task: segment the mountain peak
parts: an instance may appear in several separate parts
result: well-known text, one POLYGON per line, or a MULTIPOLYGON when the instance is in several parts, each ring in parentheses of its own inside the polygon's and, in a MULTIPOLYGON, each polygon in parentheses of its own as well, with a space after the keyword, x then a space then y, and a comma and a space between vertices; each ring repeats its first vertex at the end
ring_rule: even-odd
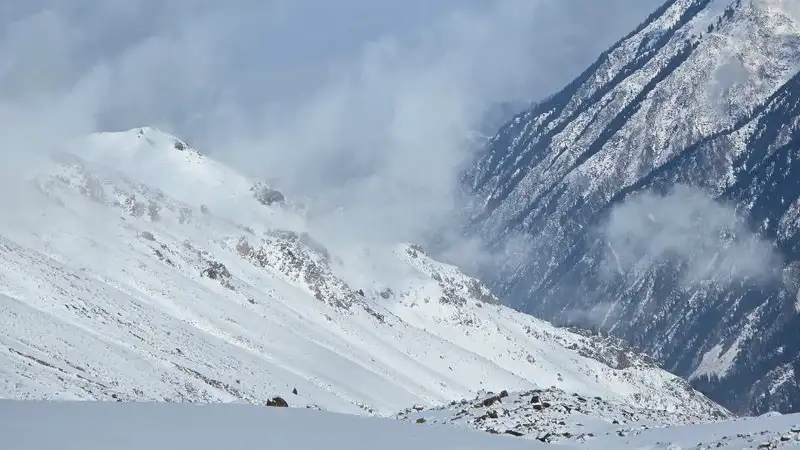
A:
POLYGON ((211 160, 182 140, 170 134, 153 127, 141 127, 123 131, 113 132, 103 132, 92 134, 81 144, 84 148, 78 150, 81 156, 94 160, 108 163, 120 169, 133 165, 134 171, 143 164, 149 165, 158 163, 168 164, 171 169, 185 172, 194 167, 198 170, 202 167, 212 165, 220 166, 215 161, 211 160))
POLYGON ((285 205, 285 197, 280 191, 264 182, 242 174, 233 168, 214 159, 199 151, 180 138, 153 127, 141 127, 124 131, 95 133, 70 146, 70 152, 81 159, 84 165, 99 166, 130 179, 152 186, 157 186, 160 190, 185 203, 199 207, 201 203, 222 213, 235 215, 250 209, 246 205, 255 199, 266 207, 285 205))

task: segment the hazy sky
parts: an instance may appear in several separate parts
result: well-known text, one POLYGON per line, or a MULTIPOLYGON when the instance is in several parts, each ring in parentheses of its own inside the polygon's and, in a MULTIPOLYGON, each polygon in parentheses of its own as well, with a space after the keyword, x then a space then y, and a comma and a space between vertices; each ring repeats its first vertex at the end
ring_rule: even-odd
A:
POLYGON ((7 155, 7 168, 37 148, 56 146, 67 137, 93 131, 122 129, 151 125, 173 132, 202 150, 263 178, 272 179, 291 194, 307 196, 327 205, 347 205, 349 227, 357 216, 368 230, 396 228, 391 238, 416 235, 418 223, 430 223, 451 204, 458 165, 469 155, 465 142, 492 102, 514 99, 537 100, 564 86, 613 42, 631 30, 662 2, 658 0, 64 0, 0 1, 0 146, 7 155))
POLYGON ((611 42, 628 31, 657 6, 660 0, 430 0, 137 0, 28 0, 0 4, 0 93, 2 100, 56 96, 77 89, 99 92, 100 127, 127 128, 146 122, 178 127, 178 131, 197 133, 190 123, 215 112, 227 101, 231 107, 263 110, 268 103, 295 102, 317 90, 339 72, 355 69, 381 40, 419 53, 430 51, 430 58, 446 58, 448 54, 469 51, 475 58, 488 58, 487 65, 500 63, 496 79, 512 78, 505 72, 516 69, 524 79, 503 95, 537 98, 564 84, 611 42), (449 28, 443 23, 461 13, 462 21, 451 20, 449 28), (492 54, 501 54, 502 61, 492 61, 492 54), (469 39, 471 31, 482 38, 469 39))

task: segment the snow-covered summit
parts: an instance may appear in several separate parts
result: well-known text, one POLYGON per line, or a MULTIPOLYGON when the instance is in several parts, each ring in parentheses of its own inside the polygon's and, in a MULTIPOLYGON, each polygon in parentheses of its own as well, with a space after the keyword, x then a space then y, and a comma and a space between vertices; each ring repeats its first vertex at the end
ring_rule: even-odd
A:
POLYGON ((202 154, 185 142, 161 130, 149 127, 144 127, 125 131, 97 133, 90 135, 86 141, 81 143, 80 155, 90 161, 110 167, 137 178, 144 176, 158 181, 178 179, 185 185, 213 189, 225 186, 233 192, 238 188, 246 191, 248 184, 246 179, 233 170, 202 154))
POLYGON ((432 406, 474 396, 480 389, 520 391, 552 387, 587 396, 602 396, 633 408, 681 410, 701 421, 728 414, 684 383, 618 343, 565 330, 502 306, 482 283, 430 257, 417 245, 355 249, 347 254, 338 254, 316 239, 302 216, 284 205, 289 201, 267 201, 255 186, 271 189, 192 149, 174 137, 149 128, 94 135, 56 158, 55 169, 37 174, 25 196, 25 207, 11 210, 0 219, 0 312, 5 325, 0 332, 0 397, 23 399, 76 399, 214 402, 240 401, 261 404, 278 394, 294 407, 311 407, 343 412, 391 414, 413 404, 432 406))

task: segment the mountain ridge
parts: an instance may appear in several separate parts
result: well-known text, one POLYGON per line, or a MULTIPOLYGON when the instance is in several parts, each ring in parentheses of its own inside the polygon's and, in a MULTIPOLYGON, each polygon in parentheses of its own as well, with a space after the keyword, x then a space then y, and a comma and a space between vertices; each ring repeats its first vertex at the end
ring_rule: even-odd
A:
POLYGON ((772 371, 774 362, 761 362, 787 342, 765 349, 760 336, 786 335, 793 315, 780 272, 795 259, 794 228, 783 226, 786 244, 770 242, 775 224, 791 223, 786 207, 766 206, 771 183, 782 183, 783 201, 789 206, 798 196, 788 177, 780 177, 764 151, 781 146, 785 171, 794 164, 786 154, 796 147, 793 94, 800 68, 800 25, 789 4, 778 1, 669 0, 633 32, 607 51, 583 74, 548 101, 517 115, 496 134, 465 179, 477 199, 472 207, 471 231, 488 243, 488 251, 508 255, 510 241, 526 252, 480 271, 484 280, 515 307, 555 322, 604 328, 658 359, 669 370, 689 378, 715 352, 731 350, 732 366, 724 388, 694 379, 696 384, 737 412, 792 411, 800 398, 793 377, 769 376, 772 384, 783 378, 783 386, 756 384, 757 374, 772 371), (614 261, 621 250, 629 259, 621 270, 614 261), (748 248, 756 252, 751 264, 742 259, 748 248), (761 395, 774 389, 782 392, 766 401, 761 395), (759 209, 748 205, 754 198, 764 198, 759 209), (703 276, 690 273, 707 261, 703 276), (704 231, 699 216, 715 225, 704 231), (767 167, 760 172, 751 169, 755 163, 767 167), (747 183, 758 172, 760 184, 747 183), (729 397, 730 389, 741 394, 729 397))
POLYGON ((634 408, 685 409, 697 422, 727 417, 730 413, 620 343, 571 332, 504 307, 482 282, 463 274, 457 267, 436 261, 417 245, 400 243, 387 247, 349 247, 346 254, 315 239, 315 226, 306 220, 305 211, 271 186, 238 174, 170 135, 149 127, 122 132, 96 134, 70 145, 23 184, 15 195, 25 207, 12 209, 0 219, 0 312, 9 325, 0 334, 0 396, 7 398, 190 402, 242 402, 262 404, 279 395, 291 406, 370 415, 389 415, 412 404, 432 406, 476 394, 481 389, 521 390, 553 385, 570 392, 600 395, 634 408))

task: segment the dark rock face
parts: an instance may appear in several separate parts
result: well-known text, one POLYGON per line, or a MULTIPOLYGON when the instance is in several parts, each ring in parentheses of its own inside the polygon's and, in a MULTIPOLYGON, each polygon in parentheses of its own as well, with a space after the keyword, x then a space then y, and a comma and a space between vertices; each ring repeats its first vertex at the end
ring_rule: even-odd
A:
POLYGON ((177 150, 181 151, 185 151, 190 148, 189 145, 184 142, 180 140, 176 139, 174 142, 174 148, 177 150))
POLYGON ((217 261, 209 260, 207 263, 207 267, 200 272, 202 276, 219 282, 224 287, 231 289, 235 289, 231 283, 231 274, 227 267, 222 263, 217 261))
MULTIPOLYGON (((505 255, 493 264, 478 269, 496 292, 520 309, 557 323, 603 330, 621 338, 653 356, 669 370, 689 378, 694 385, 736 412, 800 411, 800 389, 796 378, 800 365, 800 323, 796 307, 800 282, 800 36, 798 20, 776 2, 670 0, 562 91, 519 115, 502 127, 465 178, 477 198, 470 230, 487 243, 487 251, 505 255), (757 45, 740 41, 740 32, 759 40, 757 45), (509 248, 522 256, 507 258, 509 248)), ((623 354, 615 363, 623 368, 628 362, 623 354)))
POLYGON ((499 395, 494 395, 496 396, 491 396, 483 400, 482 403, 484 407, 489 407, 491 406, 497 402, 501 402, 501 396, 499 395))
POLYGON ((270 399, 268 400, 266 405, 270 407, 287 407, 289 406, 287 402, 281 397, 277 396, 270 399))

